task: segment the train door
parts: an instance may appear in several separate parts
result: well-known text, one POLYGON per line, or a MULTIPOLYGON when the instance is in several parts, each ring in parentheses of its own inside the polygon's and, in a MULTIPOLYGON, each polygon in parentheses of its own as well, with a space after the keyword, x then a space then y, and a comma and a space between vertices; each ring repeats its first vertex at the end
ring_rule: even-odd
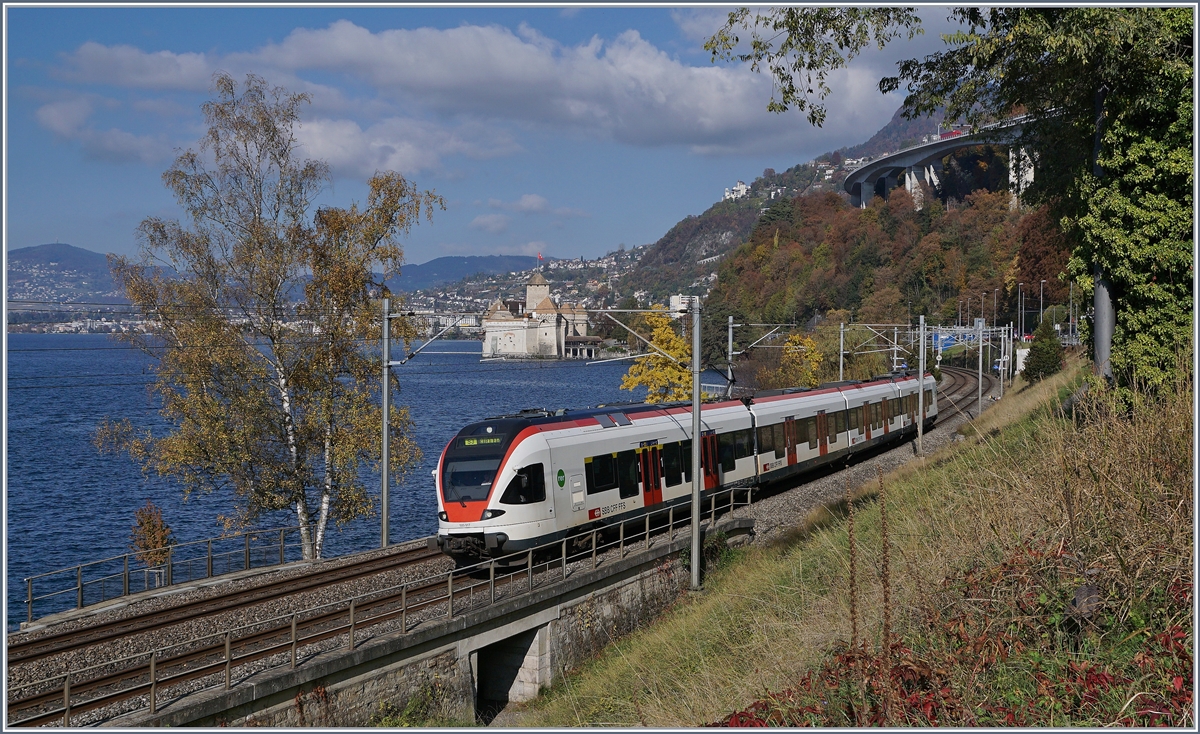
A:
POLYGON ((719 485, 719 473, 718 442, 715 432, 710 432, 703 435, 702 446, 702 464, 705 490, 712 489, 719 485))
POLYGON ((828 452, 828 422, 829 418, 825 411, 818 411, 817 418, 817 433, 819 445, 819 456, 825 456, 828 452))
POLYGON ((784 428, 785 440, 787 448, 787 465, 790 466, 797 464, 797 453, 796 449, 797 439, 797 425, 794 417, 787 417, 784 422, 784 428))
POLYGON ((648 507, 662 502, 661 448, 657 444, 638 449, 639 460, 641 465, 641 471, 644 506, 648 507))
POLYGON ((883 432, 885 435, 889 433, 890 426, 889 399, 885 396, 882 400, 881 407, 883 427, 883 432))

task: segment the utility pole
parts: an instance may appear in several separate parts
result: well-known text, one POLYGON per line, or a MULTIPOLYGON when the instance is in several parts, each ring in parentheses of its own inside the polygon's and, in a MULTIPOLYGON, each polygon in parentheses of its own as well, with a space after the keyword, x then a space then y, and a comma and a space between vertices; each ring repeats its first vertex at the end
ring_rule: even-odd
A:
POLYGON ((692 349, 692 472, 693 482, 691 504, 691 588, 698 591, 701 587, 700 566, 700 531, 701 495, 703 484, 701 454, 702 456, 702 431, 701 414, 702 406, 700 357, 701 339, 700 317, 701 309, 699 296, 693 296, 692 301, 693 340, 692 349))
POLYGON ((390 395, 390 299, 384 298, 382 302, 382 386, 381 390, 382 416, 381 481, 381 548, 386 548, 389 543, 389 491, 390 395))
POLYGON ((731 314, 728 318, 728 351, 727 374, 727 393, 726 397, 732 398, 733 378, 732 368, 733 350, 733 339, 734 319, 731 314))
POLYGON ((844 341, 845 323, 841 322, 839 330, 839 381, 844 380, 844 341))
POLYGON ((1039 295, 1039 326, 1043 318, 1044 310, 1043 303, 1044 305, 1044 289, 1045 279, 1040 280, 1039 295))
POLYGON ((980 318, 978 329, 978 359, 977 382, 977 418, 981 416, 983 407, 982 396, 983 349, 984 329, 984 321, 980 318))
POLYGON ((1024 337, 1024 319, 1023 296, 1023 283, 1019 283, 1018 310, 1018 314, 1017 325, 1019 334, 1018 335, 1020 340, 1023 341, 1024 337))
POLYGON ((997 318, 997 314, 998 288, 994 289, 993 308, 993 315, 992 324, 995 328, 998 324, 997 318))
POLYGON ((997 372, 1000 384, 1000 393, 999 397, 1002 399, 1004 395, 1005 370, 1007 369, 1008 359, 1008 343, 1012 333, 1006 329, 1002 334, 1000 347, 1001 353, 997 372))
POLYGON ((898 327, 894 327, 893 342, 893 352, 892 371, 896 371, 898 366, 898 327))
POLYGON ((926 369, 925 336, 925 318, 922 314, 919 318, 919 378, 918 405, 918 441, 917 446, 918 454, 923 455, 923 427, 925 412, 924 397, 925 393, 924 380, 926 369))

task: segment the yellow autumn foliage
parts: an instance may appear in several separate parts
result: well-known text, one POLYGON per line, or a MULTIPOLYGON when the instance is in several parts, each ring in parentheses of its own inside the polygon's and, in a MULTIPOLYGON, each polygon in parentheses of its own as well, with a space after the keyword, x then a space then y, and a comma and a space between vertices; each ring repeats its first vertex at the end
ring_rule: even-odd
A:
MULTIPOLYGON (((646 402, 651 403, 691 400, 691 372, 687 367, 676 364, 654 351, 650 351, 632 364, 622 380, 621 389, 632 390, 644 386, 647 390, 646 402)), ((670 355, 682 365, 689 365, 691 357, 691 348, 687 340, 676 331, 675 326, 661 304, 655 304, 652 309, 664 309, 664 313, 646 313, 640 320, 640 333, 650 332, 650 340, 657 348, 670 355)))

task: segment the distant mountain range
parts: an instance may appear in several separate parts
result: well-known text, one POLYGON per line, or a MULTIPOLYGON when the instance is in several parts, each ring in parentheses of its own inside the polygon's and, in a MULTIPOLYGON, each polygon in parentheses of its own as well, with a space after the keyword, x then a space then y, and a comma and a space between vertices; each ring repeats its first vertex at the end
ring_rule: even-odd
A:
POLYGON ((494 275, 529 270, 537 266, 538 260, 533 256, 507 255, 492 255, 488 256, 450 256, 438 258, 421 264, 406 264, 402 267, 400 275, 388 280, 387 284, 392 290, 409 293, 460 281, 466 277, 478 274, 494 275))
MULTIPOLYGON (((65 302, 126 302, 112 281, 106 255, 64 243, 54 243, 16 249, 8 252, 8 299, 65 302)), ((388 286, 395 291, 413 292, 459 281, 469 276, 481 273, 491 275, 531 269, 537 265, 537 257, 514 255, 492 255, 488 256, 452 256, 437 258, 425 263, 404 265, 399 276, 389 279, 388 286)))
POLYGON ((111 277, 105 255, 63 243, 52 243, 12 250, 7 253, 7 299, 14 300, 65 302, 121 303, 127 302, 118 291, 111 277))

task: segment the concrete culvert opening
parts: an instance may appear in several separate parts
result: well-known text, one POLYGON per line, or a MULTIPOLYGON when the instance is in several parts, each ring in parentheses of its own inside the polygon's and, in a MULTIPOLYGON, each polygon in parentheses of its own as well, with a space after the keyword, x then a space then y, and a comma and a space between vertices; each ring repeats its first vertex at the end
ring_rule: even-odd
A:
POLYGON ((489 724, 510 703, 524 702, 536 698, 549 672, 549 658, 542 632, 545 628, 540 628, 521 633, 479 649, 476 654, 476 716, 483 724, 489 724))

